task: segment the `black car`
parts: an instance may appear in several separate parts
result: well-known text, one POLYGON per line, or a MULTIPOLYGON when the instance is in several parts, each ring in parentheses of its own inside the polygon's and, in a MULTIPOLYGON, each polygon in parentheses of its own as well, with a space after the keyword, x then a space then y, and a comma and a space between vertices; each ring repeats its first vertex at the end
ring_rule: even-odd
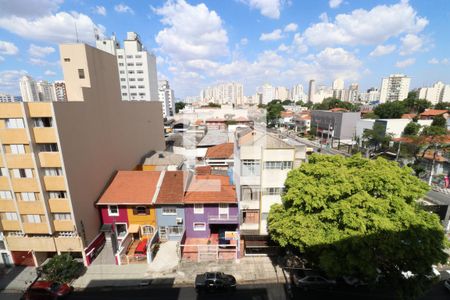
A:
POLYGON ((309 270, 299 270, 295 272, 292 277, 293 282, 296 286, 304 290, 313 289, 324 289, 322 288, 330 289, 336 287, 336 281, 332 279, 327 278, 325 275, 315 271, 309 270))
POLYGON ((197 291, 205 291, 226 290, 234 290, 236 287, 236 280, 234 276, 222 273, 223 272, 207 272, 202 274, 197 275, 195 281, 195 287, 197 291))

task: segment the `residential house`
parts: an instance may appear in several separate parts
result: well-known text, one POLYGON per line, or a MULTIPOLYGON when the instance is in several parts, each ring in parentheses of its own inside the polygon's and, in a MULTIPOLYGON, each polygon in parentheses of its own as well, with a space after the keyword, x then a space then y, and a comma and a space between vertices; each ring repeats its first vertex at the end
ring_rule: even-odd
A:
POLYGON ((233 155, 234 151, 234 143, 224 143, 208 148, 205 158, 205 163, 215 169, 227 170, 234 165, 234 159, 233 155))
POLYGON ((435 117, 438 116, 442 116, 446 119, 450 119, 449 118, 450 115, 448 110, 442 110, 430 109, 426 109, 424 112, 420 113, 419 118, 422 120, 431 120, 435 117))

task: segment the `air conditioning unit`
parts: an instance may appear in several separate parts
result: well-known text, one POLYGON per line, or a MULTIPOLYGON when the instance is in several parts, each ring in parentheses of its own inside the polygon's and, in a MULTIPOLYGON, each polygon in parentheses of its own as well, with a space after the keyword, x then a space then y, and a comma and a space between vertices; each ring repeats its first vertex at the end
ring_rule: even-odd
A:
POLYGON ((183 218, 176 218, 177 225, 178 224, 183 224, 183 218))

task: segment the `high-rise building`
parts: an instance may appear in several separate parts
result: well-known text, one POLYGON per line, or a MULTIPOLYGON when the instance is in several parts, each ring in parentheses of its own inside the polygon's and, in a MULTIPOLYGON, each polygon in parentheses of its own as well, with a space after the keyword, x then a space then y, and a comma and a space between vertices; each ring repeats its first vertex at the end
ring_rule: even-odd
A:
POLYGON ((58 101, 67 101, 67 95, 64 81, 55 81, 53 84, 53 89, 55 94, 54 96, 57 102, 58 101))
POLYGON ((303 85, 299 84, 293 86, 290 92, 291 96, 290 95, 291 99, 292 100, 296 102, 299 101, 306 101, 306 94, 305 96, 303 85))
POLYGON ((159 101, 161 102, 163 110, 163 117, 165 118, 174 116, 175 111, 174 95, 174 91, 170 88, 169 83, 167 80, 160 80, 159 83, 159 101))
POLYGON ((380 97, 380 93, 379 93, 378 89, 371 87, 373 88, 368 89, 366 93, 363 93, 360 95, 361 101, 367 103, 378 102, 380 97))
POLYGON ((309 83, 308 100, 308 102, 310 102, 314 103, 316 91, 316 87, 315 80, 310 80, 309 83))
POLYGON ((345 88, 344 85, 344 80, 339 78, 335 80, 334 80, 332 85, 332 89, 335 90, 343 90, 345 88))
POLYGON ((260 91, 262 95, 262 104, 266 105, 267 104, 271 101, 275 99, 275 87, 267 83, 260 88, 260 91))
MULTIPOLYGON (((158 102, 131 102, 121 101, 117 62, 114 56, 85 44, 60 44, 60 55, 67 97, 66 102, 34 102, 0 103, 0 229, 15 265, 40 265, 48 258, 58 253, 67 252, 89 264, 104 243, 105 237, 100 231, 101 224, 98 212, 94 205, 101 195, 105 185, 119 169, 134 169, 150 150, 164 150, 163 124, 161 107, 158 102)), ((118 206, 110 206, 111 216, 118 212, 118 206)))
POLYGON ((212 86, 206 88, 201 91, 200 96, 201 100, 206 103, 211 102, 218 104, 229 104, 242 105, 244 101, 243 85, 239 83, 233 82, 223 83, 212 86))
POLYGON ((419 99, 425 99, 429 101, 433 104, 436 104, 440 102, 450 102, 450 85, 447 85, 440 81, 438 81, 431 87, 424 87, 419 89, 419 99))
POLYGON ((383 77, 380 92, 380 103, 390 102, 395 101, 401 101, 407 98, 409 90, 411 78, 405 75, 401 74, 394 74, 384 79, 383 77))
POLYGON ((346 101, 351 102, 358 102, 359 98, 359 87, 358 83, 353 83, 349 85, 346 101))
POLYGON ((56 101, 55 91, 54 90, 54 86, 50 83, 46 81, 41 80, 36 83, 37 89, 38 91, 39 101, 44 102, 52 101, 56 101))
POLYGON ((332 97, 338 99, 342 101, 345 101, 347 93, 345 90, 344 84, 344 80, 339 78, 335 80, 334 79, 332 86, 332 93, 333 93, 332 97))
POLYGON ((12 94, 0 93, 0 102, 12 102, 16 101, 16 99, 12 94))
POLYGON ((20 79, 20 80, 19 84, 23 102, 40 102, 38 89, 36 83, 36 82, 31 76, 25 75, 20 79))
POLYGON ((115 35, 108 40, 96 40, 96 46, 97 48, 116 56, 117 60, 122 100, 127 101, 131 100, 142 101, 159 101, 158 85, 156 65, 156 58, 154 54, 148 52, 142 45, 139 35, 134 32, 128 32, 126 41, 124 39, 124 47, 120 49, 120 45, 116 40, 115 35))
POLYGON ((275 88, 275 99, 282 100, 282 101, 285 100, 289 99, 289 90, 285 87, 280 86, 275 88))
POLYGON ((333 97, 333 90, 328 86, 322 85, 317 87, 316 92, 314 95, 312 103, 321 103, 324 99, 328 98, 333 97))

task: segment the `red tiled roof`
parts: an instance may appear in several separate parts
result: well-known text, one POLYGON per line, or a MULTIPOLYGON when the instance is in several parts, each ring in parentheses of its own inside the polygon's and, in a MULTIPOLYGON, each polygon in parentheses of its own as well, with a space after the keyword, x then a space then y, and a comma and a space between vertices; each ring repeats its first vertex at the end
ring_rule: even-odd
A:
POLYGON ((206 158, 230 158, 233 156, 234 150, 234 143, 224 143, 208 148, 208 149, 206 153, 206 158))
POLYGON ((97 205, 120 204, 141 204, 150 205, 152 201, 160 175, 160 171, 118 171, 112 182, 110 184, 97 203, 97 205))
POLYGON ((421 144, 436 143, 450 143, 450 135, 442 135, 440 136, 432 136, 434 137, 428 136, 420 136, 416 138, 406 137, 394 138, 393 140, 394 142, 413 143, 421 144))
POLYGON ((295 114, 291 111, 283 111, 279 114, 282 115, 280 116, 284 118, 293 116, 295 114))
POLYGON ((401 117, 401 119, 412 119, 416 117, 418 115, 411 113, 407 113, 409 114, 403 114, 401 117))
POLYGON ((213 175, 196 175, 191 182, 185 195, 184 199, 184 203, 190 204, 197 203, 236 203, 237 201, 235 187, 229 183, 229 176, 213 175))
POLYGON ((329 110, 332 112, 348 112, 348 110, 344 108, 334 108, 329 110))
POLYGON ((436 154, 436 157, 434 157, 434 151, 426 151, 422 158, 424 158, 428 160, 432 160, 434 159, 438 162, 447 162, 448 160, 444 157, 442 155, 436 154))
POLYGON ((197 125, 202 125, 203 124, 203 120, 199 119, 197 119, 194 124, 197 125))
POLYGON ((206 175, 211 174, 211 168, 212 170, 211 166, 199 166, 195 168, 195 173, 198 175, 206 175))
POLYGON ((161 184, 159 193, 155 203, 158 204, 179 204, 183 203, 184 188, 184 184, 187 180, 189 173, 182 171, 166 171, 163 180, 161 184))
POLYGON ((440 110, 430 109, 426 109, 425 111, 420 114, 420 116, 436 116, 441 115, 449 112, 447 111, 449 110, 440 110))

